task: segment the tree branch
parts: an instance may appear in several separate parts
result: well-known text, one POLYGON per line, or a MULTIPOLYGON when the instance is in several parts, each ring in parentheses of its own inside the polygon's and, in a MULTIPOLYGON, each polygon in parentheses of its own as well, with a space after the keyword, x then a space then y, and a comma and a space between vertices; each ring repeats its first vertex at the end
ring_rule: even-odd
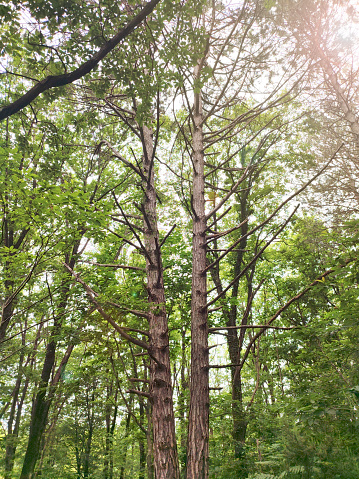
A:
POLYGON ((136 345, 146 350, 148 350, 149 347, 147 343, 143 341, 133 337, 125 332, 102 308, 100 304, 96 301, 95 297, 99 295, 93 291, 79 276, 79 275, 74 272, 65 262, 64 265, 68 270, 74 277, 84 288, 90 301, 93 303, 97 310, 105 320, 113 326, 116 331, 120 334, 122 338, 127 340, 136 345))
POLYGON ((248 237, 256 231, 270 222, 273 217, 290 201, 298 195, 303 191, 314 181, 321 175, 330 164, 333 160, 337 154, 344 145, 343 142, 337 149, 326 164, 308 181, 300 188, 281 203, 274 211, 274 212, 261 223, 252 229, 233 243, 224 253, 217 258, 214 262, 207 266, 204 272, 206 272, 213 267, 231 251, 245 238, 248 237))
POLYGON ((42 93, 52 88, 67 85, 81 78, 93 70, 100 62, 104 58, 144 20, 154 9, 160 0, 150 0, 145 6, 128 24, 100 48, 98 52, 72 72, 55 76, 51 75, 40 81, 26 93, 14 102, 4 107, 0 110, 0 121, 18 112, 28 105, 42 93))

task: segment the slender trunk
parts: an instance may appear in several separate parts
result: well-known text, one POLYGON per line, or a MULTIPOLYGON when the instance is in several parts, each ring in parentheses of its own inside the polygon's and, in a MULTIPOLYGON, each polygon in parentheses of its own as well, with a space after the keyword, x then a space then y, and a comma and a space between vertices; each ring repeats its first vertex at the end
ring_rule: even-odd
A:
MULTIPOLYGON (((204 184, 204 158, 201 93, 195 93, 193 145, 193 210, 192 281, 191 320, 191 365, 190 398, 187 456, 187 479, 207 479, 209 472, 208 468, 209 412, 209 364, 207 306, 207 285, 205 269, 206 265, 206 226, 204 184)), ((200 73, 200 68, 198 64, 195 68, 195 79, 199 79, 200 73)))
POLYGON ((41 454, 38 465, 36 473, 31 477, 35 479, 42 476, 42 468, 46 454, 46 452, 51 446, 55 441, 55 437, 54 433, 59 417, 64 406, 67 400, 66 396, 60 404, 54 406, 57 408, 56 413, 50 425, 47 430, 45 435, 43 437, 41 448, 41 454))
MULTIPOLYGON (((0 345, 5 338, 7 329, 13 314, 15 305, 16 297, 12 297, 13 290, 16 282, 12 279, 6 279, 4 282, 5 297, 2 309, 0 324, 0 345)), ((6 211, 3 220, 3 246, 13 251, 8 255, 13 258, 19 250, 29 230, 28 228, 23 230, 16 236, 14 230, 14 224, 6 218, 6 211)), ((11 266, 11 262, 5 261, 4 268, 4 276, 10 278, 14 275, 11 266)), ((30 279, 30 275, 26 280, 26 282, 30 279)), ((5 212, 7 208, 5 205, 5 212)))
MULTIPOLYGON (((14 311, 14 301, 11 296, 14 288, 14 283, 13 279, 6 279, 4 282, 5 297, 4 301, 4 305, 2 307, 2 312, 0 324, 0 346, 6 335, 6 331, 14 311)), ((4 235, 3 242, 5 247, 10 249, 14 249, 14 233, 12 225, 5 217, 3 220, 3 230, 4 228, 3 237, 4 235)), ((11 269, 8 261, 5 261, 4 268, 4 273, 5 277, 11 277, 12 275, 11 269)), ((16 253, 10 253, 10 256, 12 256, 16 253)))
MULTIPOLYGON (((21 355, 19 363, 19 371, 16 383, 12 396, 13 397, 8 425, 8 435, 6 439, 5 471, 5 479, 9 479, 12 477, 12 473, 18 440, 19 429, 22 416, 22 410, 29 384, 29 377, 26 378, 23 386, 21 395, 19 400, 19 395, 22 377, 23 359, 23 355, 21 355), (15 412, 15 407, 16 409, 16 415, 15 412)), ((25 367, 30 364, 31 370, 34 366, 37 348, 39 343, 41 331, 41 325, 37 332, 34 344, 33 349, 24 365, 25 367)), ((23 333, 22 341, 23 347, 25 344, 25 337, 26 333, 23 333)))
POLYGON ((185 477, 186 466, 187 462, 186 443, 187 439, 186 420, 187 401, 188 379, 186 375, 186 345, 185 341, 186 329, 187 328, 183 327, 182 332, 181 356, 180 373, 180 385, 178 393, 178 410, 180 430, 180 453, 181 473, 181 477, 185 477))
MULTIPOLYGON (((143 479, 145 478, 146 456, 146 451, 144 437, 141 435, 139 438, 139 479, 143 479)), ((139 410, 140 415, 140 419, 139 421, 141 426, 143 427, 144 423, 145 414, 145 410, 144 405, 142 399, 140 399, 139 410)))
MULTIPOLYGON (((232 366, 231 371, 232 403, 233 437, 235 458, 241 460, 240 466, 243 477, 246 475, 246 468, 244 462, 244 447, 248 422, 246 416, 243 404, 242 389, 242 381, 241 372, 236 372, 236 368, 232 366)), ((236 329, 229 329, 227 332, 227 338, 230 360, 233 365, 239 363, 246 330, 242 328, 239 333, 239 337, 236 329)), ((239 250, 237 256, 233 274, 234 277, 238 276, 242 270, 244 252, 247 246, 248 221, 241 226, 241 233, 242 239, 239 244, 239 250)), ((249 215, 247 202, 250 189, 249 188, 241 193, 238 198, 241 207, 239 219, 240 223, 244 222, 249 215)), ((226 323, 228 327, 237 326, 237 305, 233 302, 226 323)), ((239 288, 239 280, 233 285, 232 294, 232 298, 237 300, 239 288)), ((241 325, 246 325, 248 322, 248 314, 245 313, 242 318, 241 325)), ((251 285, 249 285, 250 290, 247 295, 249 303, 251 295, 251 285)))
POLYGON ((94 427, 94 408, 95 392, 94 394, 95 385, 92 393, 90 401, 87 390, 86 397, 87 410, 88 422, 88 433, 87 438, 85 442, 85 446, 83 466, 83 479, 89 479, 89 474, 91 455, 92 440, 94 427))
MULTIPOLYGON (((232 433, 234 444, 234 453, 236 459, 243 460, 244 456, 244 448, 247 426, 247 422, 243 405, 242 390, 242 382, 241 373, 236 372, 236 368, 232 366, 231 371, 232 407, 232 411, 233 429, 232 433)), ((245 328, 241 328, 238 338, 237 329, 228 329, 227 334, 227 340, 230 359, 232 364, 239 364, 245 332, 245 328)), ((247 240, 240 242, 240 251, 238 253, 233 275, 236 277, 241 271, 243 256, 243 251, 246 247, 247 240)), ((237 326, 237 307, 234 303, 228 315, 227 326, 237 326)), ((232 298, 237 298, 238 295, 239 281, 234 284, 232 291, 232 298)), ((241 232, 242 236, 246 234, 248 230, 248 226, 246 222, 242 228, 241 232)), ((247 325, 247 317, 244 314, 241 325, 247 325)))
POLYGON ((144 241, 147 254, 146 260, 147 288, 150 306, 149 317, 149 326, 150 338, 149 342, 150 366, 150 390, 152 406, 152 414, 154 453, 154 465, 157 479, 179 479, 179 469, 175 433, 175 421, 174 417, 170 366, 168 326, 165 305, 165 300, 163 280, 163 271, 157 222, 156 203, 156 193, 154 185, 153 150, 153 144, 152 131, 146 127, 142 127, 144 152, 143 169, 146 180, 143 185, 145 193, 144 204, 144 241))
POLYGON ((147 465, 147 478, 150 479, 154 479, 155 475, 154 470, 154 460, 153 441, 152 420, 151 422, 152 415, 152 411, 151 406, 152 405, 148 404, 146 412, 148 420, 147 423, 148 423, 146 435, 147 449, 146 463, 147 465))
POLYGON ((104 479, 109 479, 109 473, 110 453, 110 414, 106 414, 106 419, 105 417, 106 423, 106 434, 105 441, 104 462, 104 476, 103 474, 104 479))
MULTIPOLYGON (((121 464, 119 479, 124 479, 125 467, 126 463, 127 449, 127 444, 125 444, 125 447, 124 447, 121 459, 122 461, 122 466, 121 464)), ((130 425, 131 415, 132 414, 128 413, 126 418, 125 435, 124 437, 126 441, 127 439, 127 438, 129 434, 129 429, 130 425)))
MULTIPOLYGON (((109 479, 109 467, 110 447, 111 449, 110 442, 111 417, 111 409, 110 398, 112 390, 108 385, 106 388, 107 393, 106 398, 106 404, 105 408, 106 412, 105 416, 106 430, 105 444, 104 459, 104 479, 109 479)), ((108 370, 106 372, 108 375, 108 370)))
MULTIPOLYGON (((14 301, 10 299, 12 290, 14 285, 14 281, 10 280, 6 280, 4 286, 5 286, 6 296, 4 303, 7 306, 3 307, 0 325, 0 344, 4 340, 6 335, 6 331, 14 311, 14 301)), ((5 263, 5 275, 6 273, 7 267, 5 263)))
POLYGON ((105 419, 106 425, 105 452, 104 455, 104 479, 112 479, 113 475, 113 440, 116 423, 118 408, 118 390, 116 389, 113 399, 114 401, 113 416, 112 413, 112 402, 111 398, 113 393, 113 383, 111 382, 110 386, 107 386, 106 411, 105 419))
POLYGON ((75 454, 76 458, 77 474, 77 479, 81 479, 82 474, 81 473, 82 468, 81 459, 81 452, 79 448, 79 433, 78 414, 78 409, 76 404, 75 419, 75 454))
MULTIPOLYGON (((30 424, 29 438, 20 479, 29 479, 34 472, 37 460, 40 456, 41 442, 47 423, 48 414, 54 395, 56 384, 49 384, 51 374, 55 365, 58 336, 61 330, 62 321, 68 298, 70 287, 67 281, 63 284, 62 293, 62 300, 59 305, 58 313, 54 321, 54 327, 52 331, 50 340, 46 348, 46 352, 39 386, 33 406, 30 424)), ((79 245, 79 240, 73 248, 71 261, 66 261, 73 268, 75 264, 75 260, 74 255, 76 255, 79 245)), ((68 276, 67 270, 64 275, 68 276)), ((66 362, 70 359, 68 356, 66 362)))
MULTIPOLYGON (((248 423, 243 405, 242 390, 242 382, 241 373, 236 372, 236 367, 231 367, 231 383, 232 403, 231 407, 232 419, 232 433, 234 448, 234 458, 240 460, 239 468, 240 466, 241 477, 245 477, 246 471, 244 460, 244 446, 247 428, 248 423)), ((241 353, 245 332, 245 328, 241 329, 239 335, 237 329, 233 328, 237 326, 237 306, 234 301, 229 310, 222 310, 228 327, 227 334, 227 342, 230 360, 231 364, 239 364, 241 353)), ((244 189, 237 198, 241 208, 239 222, 243 224, 240 231, 242 238, 239 244, 235 265, 234 266, 233 277, 238 276, 242 268, 244 252, 247 246, 247 242, 248 222, 243 223, 248 216, 247 200, 250 189, 244 189)), ((217 263, 211 270, 212 279, 219 295, 223 290, 219 272, 219 264, 217 263)), ((239 280, 234 283, 231 294, 233 299, 237 299, 239 290, 239 280)), ((241 324, 246 325, 248 320, 248 315, 244 315, 241 324)), ((217 245, 215 241, 215 249, 217 245)))
POLYGON ((114 433, 116 425, 117 415, 118 410, 117 399, 117 394, 116 392, 115 399, 116 402, 113 417, 110 429, 110 441, 109 462, 109 479, 113 479, 113 465, 114 467, 113 458, 113 453, 114 433))
POLYGON ((18 375, 13 393, 13 397, 10 412, 8 423, 8 432, 6 438, 5 466, 5 479, 9 479, 11 478, 17 442, 17 435, 13 427, 15 419, 16 413, 16 407, 20 390, 21 385, 22 375, 20 371, 22 367, 23 357, 23 353, 20 357, 19 366, 19 370, 18 375))

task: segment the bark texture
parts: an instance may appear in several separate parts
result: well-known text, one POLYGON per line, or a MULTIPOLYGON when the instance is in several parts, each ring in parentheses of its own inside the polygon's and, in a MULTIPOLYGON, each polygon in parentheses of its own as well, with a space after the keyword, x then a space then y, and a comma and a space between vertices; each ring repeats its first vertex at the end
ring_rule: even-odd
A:
POLYGON ((156 201, 156 193, 154 183, 153 152, 153 138, 152 131, 147 127, 143 127, 142 131, 144 148, 143 171, 146 181, 142 184, 145 194, 143 210, 144 214, 144 245, 147 253, 146 258, 147 288, 150 307, 149 316, 149 330, 150 334, 149 343, 150 365, 150 391, 152 408, 154 464, 156 479, 179 479, 179 468, 175 432, 175 421, 174 417, 169 350, 169 339, 163 280, 163 270, 160 247, 159 234, 157 224, 156 201))
MULTIPOLYGON (((208 458, 209 420, 209 365, 207 307, 207 285, 205 269, 206 265, 206 222, 204 188, 205 184, 204 177, 204 150, 203 146, 202 107, 201 93, 195 93, 193 144, 193 199, 192 203, 193 211, 192 278, 191 323, 191 365, 190 398, 187 455, 187 479, 208 479, 208 458)), ((196 65, 195 70, 195 79, 199 79, 200 71, 200 65, 196 65)))

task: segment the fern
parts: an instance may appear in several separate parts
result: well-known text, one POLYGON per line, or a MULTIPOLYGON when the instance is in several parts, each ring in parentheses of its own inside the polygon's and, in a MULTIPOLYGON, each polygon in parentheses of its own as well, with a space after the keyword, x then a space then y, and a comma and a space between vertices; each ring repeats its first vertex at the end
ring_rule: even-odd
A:
POLYGON ((251 478, 248 479, 290 479, 292 474, 300 474, 304 472, 305 472, 305 470, 304 466, 300 465, 296 465, 291 467, 285 471, 283 471, 280 475, 276 475, 264 473, 257 473, 249 477, 251 478))

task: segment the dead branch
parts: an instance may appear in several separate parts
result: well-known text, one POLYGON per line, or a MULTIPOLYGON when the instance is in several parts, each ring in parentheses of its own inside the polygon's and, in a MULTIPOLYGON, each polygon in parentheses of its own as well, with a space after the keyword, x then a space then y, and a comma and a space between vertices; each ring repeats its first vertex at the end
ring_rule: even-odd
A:
POLYGON ((164 244, 167 239, 176 227, 178 225, 174 224, 167 234, 165 236, 160 243, 159 247, 161 248, 164 244))

